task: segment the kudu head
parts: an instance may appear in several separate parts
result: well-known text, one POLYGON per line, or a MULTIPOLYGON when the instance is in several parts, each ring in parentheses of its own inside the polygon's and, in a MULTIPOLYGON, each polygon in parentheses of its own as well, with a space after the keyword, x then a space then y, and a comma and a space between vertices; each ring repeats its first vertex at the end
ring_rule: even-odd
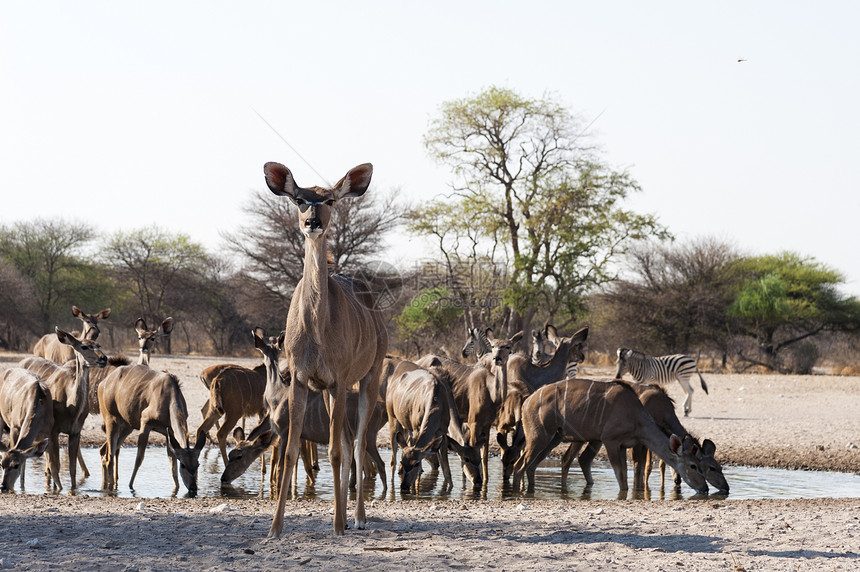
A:
POLYGON ((525 444, 525 438, 521 423, 518 423, 513 433, 512 442, 509 446, 507 442, 507 434, 497 433, 497 441, 502 452, 503 479, 507 481, 514 472, 515 464, 524 448, 525 444))
POLYGON ((199 456, 206 442, 206 434, 202 431, 198 431, 197 436, 197 441, 194 447, 183 447, 177 439, 171 427, 168 427, 167 436, 167 451, 179 464, 179 471, 181 478, 189 493, 193 497, 197 492, 197 474, 199 466, 199 456))
POLYGON ((288 197, 299 209, 299 227, 305 238, 316 241, 324 237, 329 225, 335 203, 342 198, 362 196, 370 184, 373 169, 371 163, 365 163, 351 169, 347 173, 337 184, 330 188, 317 187, 301 188, 296 183, 290 170, 283 165, 275 162, 269 162, 264 165, 265 178, 268 188, 276 195, 288 197))
POLYGON ((729 494, 729 486, 723 472, 721 464, 715 460, 714 456, 715 450, 715 445, 710 439, 705 439, 702 443, 699 457, 700 465, 704 472, 705 478, 709 484, 715 487, 720 494, 729 494))
POLYGON ((246 440, 244 432, 240 426, 233 430, 233 436, 236 441, 236 445, 228 454, 228 459, 220 479, 222 485, 227 485, 246 472, 250 465, 272 445, 276 437, 272 430, 264 431, 254 438, 246 440))
POLYGON ((94 341, 98 338, 100 331, 97 324, 99 320, 107 319, 111 312, 110 307, 99 312, 92 314, 88 314, 84 312, 76 306, 72 306, 72 311, 73 315, 81 320, 83 325, 81 332, 81 338, 94 341))
POLYGON ((467 478, 476 486, 482 484, 483 478, 481 467, 480 450, 467 444, 461 445, 454 439, 447 435, 448 448, 454 451, 460 457, 463 471, 467 478))
POLYGON ((286 332, 282 332, 277 336, 269 336, 267 337, 263 328, 257 327, 252 330, 255 347, 262 355, 267 374, 267 381, 271 383, 278 381, 284 382, 284 377, 280 374, 278 366, 280 353, 283 351, 286 332))
POLYGON ((665 459, 676 471, 683 480, 699 494, 707 494, 708 487, 699 459, 701 452, 700 448, 693 438, 688 435, 682 439, 673 433, 669 438, 670 459, 665 459))
POLYGON ((62 343, 71 346, 74 350, 77 357, 78 364, 84 367, 104 367, 108 362, 108 358, 101 350, 99 344, 86 338, 78 339, 56 326, 55 330, 58 340, 62 343))
POLYGON ((20 450, 16 448, 11 449, 0 441, 0 469, 2 469, 2 484, 0 484, 0 492, 8 492, 13 490, 15 481, 17 480, 26 459, 42 455, 47 447, 48 443, 46 439, 24 450, 20 450))
POLYGON ((150 354, 156 343, 159 338, 170 334, 174 326, 174 321, 172 317, 167 317, 160 326, 152 330, 148 329, 145 320, 139 317, 134 326, 138 335, 139 345, 139 353, 138 364, 149 365, 150 354))
POLYGON ((507 397, 507 375, 506 371, 507 363, 509 357, 513 351, 514 346, 520 341, 523 335, 522 331, 517 332, 510 338, 494 338, 492 330, 488 328, 485 333, 487 339, 490 343, 490 361, 494 369, 496 384, 494 400, 498 403, 504 403, 507 397))
POLYGON ((444 435, 439 435, 423 447, 418 447, 409 445, 402 432, 398 431, 396 434, 397 443, 402 447, 401 459, 398 473, 401 479, 401 493, 417 492, 417 487, 418 479, 422 470, 421 464, 424 458, 437 453, 441 444, 444 435))

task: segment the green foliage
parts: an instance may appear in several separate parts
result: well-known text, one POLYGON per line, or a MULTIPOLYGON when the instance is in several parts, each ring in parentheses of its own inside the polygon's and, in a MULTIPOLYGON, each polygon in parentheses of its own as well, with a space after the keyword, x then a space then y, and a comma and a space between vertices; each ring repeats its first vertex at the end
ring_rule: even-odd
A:
POLYGON ((100 277, 98 267, 88 260, 83 252, 96 235, 91 226, 82 223, 59 220, 36 219, 30 222, 19 222, 12 225, 0 227, 0 254, 11 267, 15 268, 31 287, 38 311, 37 318, 28 324, 35 335, 51 330, 55 324, 68 325, 71 305, 76 304, 82 305, 92 303, 96 306, 105 302, 98 297, 109 290, 107 283, 100 277))
MULTIPOLYGON (((823 332, 860 332, 860 301, 853 297, 842 296, 837 289, 844 279, 840 272, 790 251, 775 255, 747 258, 736 263, 731 270, 740 284, 736 299, 727 312, 735 319, 734 326, 736 331, 755 340, 764 360, 743 356, 747 361, 780 370, 784 369, 782 354, 787 347, 823 332)), ((807 351, 803 361, 805 369, 811 369, 808 356, 813 352, 807 351)))
POLYGON ((418 336, 433 335, 437 332, 445 331, 455 323, 462 314, 462 309, 452 300, 450 291, 443 287, 435 287, 420 291, 410 303, 405 306, 395 320, 401 339, 410 339, 418 336))
POLYGON ((553 316, 560 312, 572 320, 581 312, 587 292, 615 277, 610 264, 631 242, 650 236, 665 237, 669 235, 653 216, 638 215, 622 208, 622 202, 640 187, 627 172, 611 169, 586 142, 588 138, 579 120, 549 96, 529 100, 512 91, 493 86, 476 95, 442 104, 440 116, 433 120, 424 142, 431 156, 454 170, 453 194, 413 212, 411 231, 437 237, 443 256, 465 258, 478 251, 494 262, 503 262, 510 272, 502 293, 513 317, 509 327, 514 330, 524 327, 539 310, 553 316))

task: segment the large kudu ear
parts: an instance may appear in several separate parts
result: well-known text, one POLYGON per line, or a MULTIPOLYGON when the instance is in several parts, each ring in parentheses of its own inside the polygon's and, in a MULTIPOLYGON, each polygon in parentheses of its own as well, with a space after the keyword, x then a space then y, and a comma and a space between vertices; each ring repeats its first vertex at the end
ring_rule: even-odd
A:
POLYGON ((174 325, 174 319, 171 317, 167 317, 162 323, 160 328, 162 332, 161 331, 161 335, 168 335, 172 332, 174 325))
POLYGON ((518 331, 520 332, 515 333, 513 337, 511 338, 510 339, 511 345, 515 345, 522 339, 523 335, 523 331, 518 331))
POLYGON ((290 170, 282 164, 275 162, 267 162, 264 166, 264 173, 266 182, 271 192, 279 196, 286 196, 294 200, 299 188, 296 183, 290 170))
POLYGON ((168 427, 167 432, 167 437, 168 435, 167 441, 168 451, 172 452, 183 448, 176 438, 173 431, 172 427, 168 427))
POLYGON ((702 453, 706 456, 714 456, 715 450, 715 444, 709 439, 705 439, 702 444, 702 453))
POLYGON ((233 437, 236 442, 240 442, 245 440, 245 433, 241 426, 238 426, 233 430, 232 435, 233 437))
POLYGON ((140 334, 147 331, 146 321, 142 318, 138 318, 135 323, 134 326, 135 330, 140 334))
POLYGON ((283 350, 286 332, 286 330, 285 330, 281 332, 277 338, 277 347, 279 351, 283 350))
POLYGON ((265 330, 260 327, 255 327, 251 332, 254 340, 254 344, 256 349, 261 349, 265 344, 265 330))
POLYGON ((58 327, 55 327, 55 331, 58 339, 61 343, 72 346, 74 347, 76 340, 71 334, 65 331, 58 327))
POLYGON ((83 311, 79 308, 73 304, 72 309, 72 313, 74 317, 79 318, 83 313, 83 311))
POLYGON ((487 338, 491 343, 495 340, 494 336, 494 332, 493 329, 488 327, 489 328, 486 328, 484 333, 487 338))
POLYGON ((372 164, 368 163, 364 163, 351 169, 347 173, 332 189, 336 198, 357 197, 363 195, 366 191, 370 184, 373 170, 372 164))
POLYGON ((462 455, 463 448, 457 441, 449 436, 447 436, 447 445, 449 449, 454 451, 457 455, 462 455))
POLYGON ((112 309, 108 308, 101 311, 95 315, 96 318, 101 319, 106 319, 110 316, 111 310, 112 309))
POLYGON ((551 324, 546 324, 544 331, 544 336, 550 341, 557 346, 560 341, 556 327, 551 324))
POLYGON ((196 441, 195 445, 193 449, 194 454, 199 456, 199 454, 202 450, 205 445, 207 440, 207 436, 205 431, 198 430, 198 432, 196 437, 196 441))
POLYGON ((579 330, 570 338, 573 343, 578 343, 582 344, 587 340, 589 328, 587 325, 579 330))

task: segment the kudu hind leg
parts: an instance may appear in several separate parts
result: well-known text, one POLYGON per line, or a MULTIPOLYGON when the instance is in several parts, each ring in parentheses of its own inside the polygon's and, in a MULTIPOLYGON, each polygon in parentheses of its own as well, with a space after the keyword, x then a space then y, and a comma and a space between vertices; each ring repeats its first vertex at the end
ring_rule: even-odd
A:
POLYGON ((357 477, 356 492, 355 527, 363 530, 366 526, 366 515, 364 503, 364 464, 366 460, 366 441, 369 422, 371 418, 379 396, 379 387, 383 356, 379 356, 368 374, 360 380, 359 387, 358 421, 355 436, 354 449, 354 456, 356 463, 356 473, 357 477))

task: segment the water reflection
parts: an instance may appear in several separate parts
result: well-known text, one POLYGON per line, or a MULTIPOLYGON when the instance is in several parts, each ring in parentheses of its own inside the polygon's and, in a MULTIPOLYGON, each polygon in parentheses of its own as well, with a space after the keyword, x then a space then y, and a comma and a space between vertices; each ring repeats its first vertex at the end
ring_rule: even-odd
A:
MULTIPOLYGON (((516 492, 502 478, 501 463, 497 457, 490 459, 490 475, 487 483, 475 489, 462 474, 459 458, 451 454, 450 463, 454 484, 453 490, 443 490, 443 477, 439 469, 432 469, 425 463, 416 494, 401 494, 398 477, 384 490, 380 478, 365 480, 365 498, 371 501, 377 499, 404 500, 417 498, 446 500, 535 498, 540 499, 609 500, 617 499, 672 500, 702 498, 684 484, 677 490, 671 484, 664 489, 659 489, 659 472, 653 471, 647 491, 619 492, 613 470, 605 460, 595 460, 593 467, 594 486, 588 487, 579 471, 572 467, 567 490, 562 490, 560 484, 560 460, 547 458, 537 469, 535 475, 535 491, 531 493, 516 492)), ((825 498, 852 497, 860 495, 860 476, 854 474, 724 466, 724 472, 731 486, 730 499, 754 499, 825 498)), ((81 482, 74 495, 152 498, 186 497, 188 492, 182 485, 175 491, 165 447, 149 447, 136 480, 134 491, 127 487, 133 465, 135 448, 124 448, 119 461, 120 478, 118 491, 106 492, 101 490, 100 459, 96 448, 80 449, 93 474, 81 482)), ((270 493, 268 475, 263 476, 259 460, 229 486, 222 486, 220 480, 223 464, 218 447, 209 447, 201 454, 197 497, 254 498, 268 498, 270 493)), ((320 448, 320 470, 313 485, 307 482, 302 464, 298 463, 298 477, 295 492, 299 498, 319 498, 332 500, 334 496, 331 471, 324 448, 320 448)), ((48 492, 45 486, 45 456, 28 461, 24 493, 37 494, 48 492)), ((70 492, 66 452, 62 451, 62 475, 65 494, 70 492)), ((387 465, 391 451, 380 451, 387 465)), ((724 495, 711 494, 709 498, 723 499, 724 495)), ((350 500, 355 500, 355 491, 350 490, 350 500)), ((16 484, 15 490, 20 491, 20 485, 16 484)))

